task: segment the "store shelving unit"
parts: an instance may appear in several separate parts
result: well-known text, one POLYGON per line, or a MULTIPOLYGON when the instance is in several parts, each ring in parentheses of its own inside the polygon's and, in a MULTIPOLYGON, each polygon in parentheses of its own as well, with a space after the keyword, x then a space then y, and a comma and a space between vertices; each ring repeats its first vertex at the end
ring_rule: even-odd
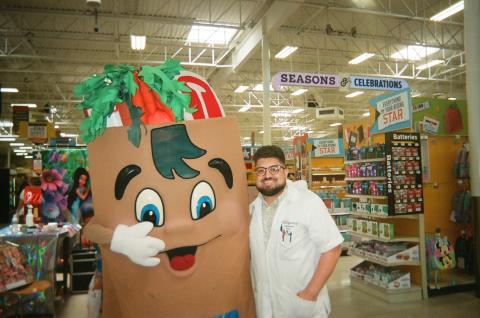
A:
POLYGON ((385 162, 387 176, 369 177, 347 177, 346 182, 367 181, 385 181, 388 185, 387 195, 383 196, 352 194, 347 194, 346 197, 357 199, 362 202, 388 204, 388 215, 373 213, 352 212, 351 217, 360 220, 369 220, 380 223, 394 223, 401 218, 407 223, 409 228, 416 228, 416 235, 403 235, 395 232, 394 238, 387 238, 380 236, 352 231, 351 236, 360 240, 372 240, 382 242, 412 242, 418 244, 418 261, 413 261, 400 259, 393 262, 387 262, 378 255, 352 248, 349 253, 375 264, 390 268, 399 266, 419 268, 420 272, 420 284, 404 289, 391 289, 383 288, 355 276, 351 276, 351 285, 355 288, 382 299, 388 302, 393 303, 424 299, 428 298, 425 241, 425 230, 423 210, 423 199, 418 197, 414 199, 401 197, 397 194, 404 189, 421 189, 421 172, 414 171, 402 172, 391 168, 394 164, 391 159, 404 161, 413 160, 419 160, 419 156, 410 156, 406 158, 392 156, 392 145, 400 147, 416 147, 419 151, 419 135, 405 134, 406 141, 396 143, 391 140, 391 136, 387 137, 387 142, 391 143, 386 150, 386 158, 380 158, 353 160, 344 161, 346 166, 356 164, 385 162), (402 175, 411 174, 415 175, 417 184, 406 187, 395 184, 395 175, 402 175), (416 210, 408 214, 406 209, 401 211, 395 209, 415 203, 422 207, 422 211, 416 210), (418 144, 414 141, 418 138, 418 144), (387 158, 392 161, 387 162, 387 158))

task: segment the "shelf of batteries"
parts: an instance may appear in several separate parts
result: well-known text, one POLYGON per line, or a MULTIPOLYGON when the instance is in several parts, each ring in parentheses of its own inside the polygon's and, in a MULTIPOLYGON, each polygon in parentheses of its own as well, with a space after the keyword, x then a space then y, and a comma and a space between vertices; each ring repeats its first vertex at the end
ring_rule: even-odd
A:
POLYGON ((349 232, 348 223, 348 219, 352 211, 352 199, 348 198, 343 198, 341 194, 333 191, 311 190, 314 192, 322 199, 330 214, 335 221, 339 230, 344 238, 344 241, 342 245, 342 249, 347 250, 350 246, 350 242, 351 240, 349 232))

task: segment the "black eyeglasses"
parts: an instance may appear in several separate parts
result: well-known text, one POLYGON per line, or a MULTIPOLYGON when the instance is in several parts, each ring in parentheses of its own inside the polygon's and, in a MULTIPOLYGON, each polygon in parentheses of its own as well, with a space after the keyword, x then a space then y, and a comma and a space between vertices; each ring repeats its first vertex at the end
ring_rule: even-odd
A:
POLYGON ((277 175, 281 169, 285 169, 285 167, 280 165, 271 165, 273 166, 265 167, 257 167, 255 170, 256 175, 259 176, 263 176, 265 175, 267 170, 272 175, 277 175))

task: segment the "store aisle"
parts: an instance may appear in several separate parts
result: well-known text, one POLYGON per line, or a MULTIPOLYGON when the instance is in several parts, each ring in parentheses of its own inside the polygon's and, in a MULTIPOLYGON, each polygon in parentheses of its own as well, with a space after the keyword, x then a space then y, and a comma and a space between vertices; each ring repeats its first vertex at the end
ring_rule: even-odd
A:
MULTIPOLYGON (((389 304, 354 289, 350 288, 349 273, 349 269, 360 262, 361 259, 351 256, 341 257, 338 265, 328 284, 332 305, 332 313, 330 318, 422 318, 473 318, 480 317, 480 299, 476 298, 472 293, 460 293, 444 296, 431 298, 427 301, 410 302, 403 304, 389 304)), ((61 309, 60 307, 58 318, 80 318, 87 317, 87 294, 72 295, 61 309)))
POLYGON ((480 299, 476 298, 473 293, 459 293, 443 296, 431 298, 426 301, 422 301, 410 302, 402 304, 390 304, 354 289, 350 288, 349 271, 350 268, 362 261, 362 259, 352 256, 341 257, 336 269, 328 284, 332 306, 332 313, 329 318, 441 318, 467 318, 480 317, 480 299))

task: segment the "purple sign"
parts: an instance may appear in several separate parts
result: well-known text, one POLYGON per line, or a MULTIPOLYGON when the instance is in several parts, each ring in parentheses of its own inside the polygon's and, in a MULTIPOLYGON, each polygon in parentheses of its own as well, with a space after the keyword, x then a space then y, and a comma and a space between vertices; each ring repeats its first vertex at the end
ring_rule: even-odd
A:
POLYGON ((280 86, 309 86, 322 87, 335 88, 340 86, 340 79, 339 75, 328 74, 310 73, 286 72, 277 72, 273 78, 272 85, 275 91, 280 91, 280 86))

